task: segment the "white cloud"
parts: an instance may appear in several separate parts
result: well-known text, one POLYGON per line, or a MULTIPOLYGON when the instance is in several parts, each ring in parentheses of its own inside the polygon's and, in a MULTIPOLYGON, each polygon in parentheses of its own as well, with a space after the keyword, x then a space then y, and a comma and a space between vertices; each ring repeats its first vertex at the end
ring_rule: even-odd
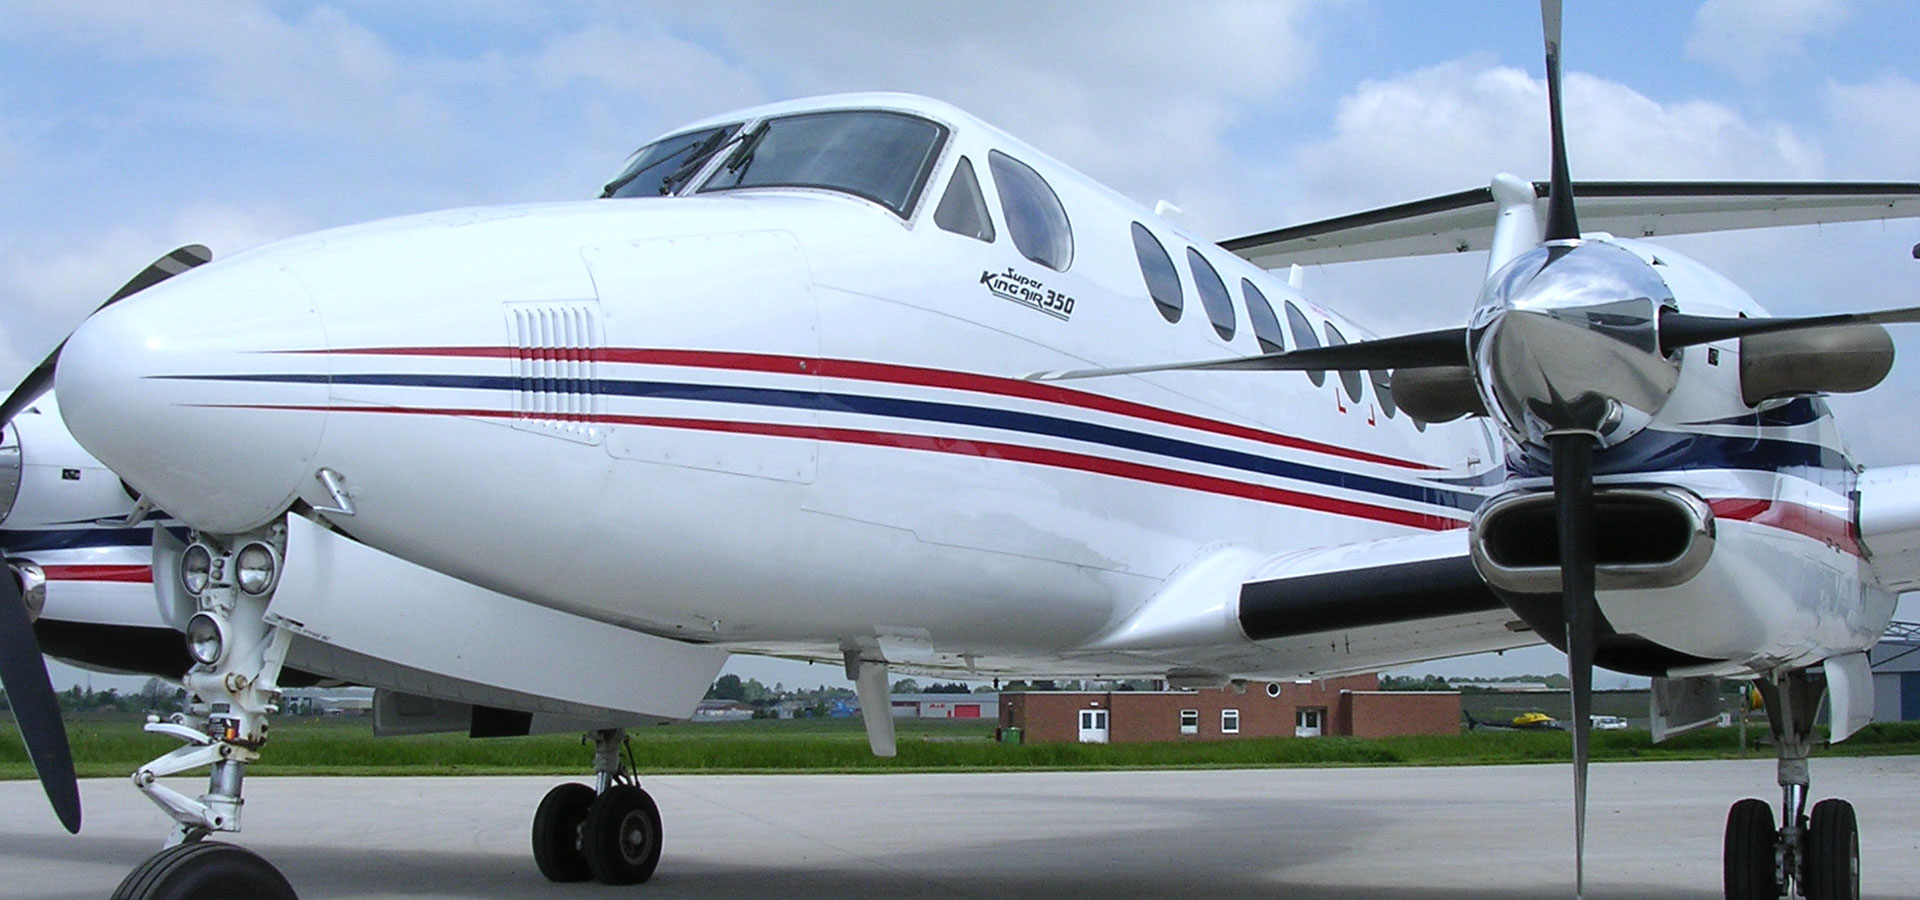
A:
MULTIPOLYGON (((1547 106, 1544 82, 1517 69, 1460 59, 1387 80, 1365 82, 1340 101, 1331 134, 1298 150, 1295 171, 1302 208, 1317 216, 1349 210, 1355 201, 1384 204, 1483 184, 1504 170, 1529 178, 1544 178, 1548 167, 1547 106)), ((1783 124, 1750 122, 1731 108, 1702 100, 1661 104, 1624 85, 1576 72, 1567 76, 1565 96, 1570 166, 1576 179, 1681 179, 1802 178, 1819 176, 1824 164, 1818 146, 1783 124)))
POLYGON ((1707 0, 1698 8, 1686 46, 1687 55, 1750 83, 1762 81, 1784 59, 1801 57, 1809 39, 1830 34, 1851 15, 1845 0, 1707 0))
POLYGON ((1830 84, 1827 91, 1828 111, 1835 132, 1833 140, 1845 177, 1877 180, 1898 179, 1920 179, 1920 115, 1920 84, 1908 78, 1890 75, 1868 83, 1850 85, 1830 84))

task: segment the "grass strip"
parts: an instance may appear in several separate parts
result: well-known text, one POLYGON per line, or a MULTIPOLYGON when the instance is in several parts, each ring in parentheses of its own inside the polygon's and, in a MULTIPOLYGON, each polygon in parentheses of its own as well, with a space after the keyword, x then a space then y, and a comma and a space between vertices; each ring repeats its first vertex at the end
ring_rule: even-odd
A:
MULTIPOLYGON (((899 723, 899 755, 889 760, 872 757, 858 721, 752 722, 666 726, 634 732, 633 749, 640 770, 647 773, 805 773, 1242 768, 1289 766, 1458 765, 1562 762, 1571 758, 1568 734, 1547 732, 1486 732, 1366 739, 1346 737, 1270 738, 1127 744, 1042 743, 1011 745, 992 742, 990 725, 905 720, 899 723)), ((276 724, 263 760, 249 767, 249 775, 580 775, 591 755, 577 735, 471 740, 460 734, 375 738, 365 720, 287 720, 276 724)), ((81 719, 68 724, 77 770, 82 777, 119 777, 177 745, 170 739, 142 733, 138 721, 81 719)), ((1706 729, 1654 745, 1644 729, 1594 733, 1594 760, 1771 758, 1770 748, 1756 744, 1742 752, 1735 729, 1706 729)), ((1822 750, 1828 756, 1920 754, 1920 723, 1875 723, 1846 741, 1822 750)), ((31 778, 34 774, 14 730, 0 731, 0 778, 31 778)))

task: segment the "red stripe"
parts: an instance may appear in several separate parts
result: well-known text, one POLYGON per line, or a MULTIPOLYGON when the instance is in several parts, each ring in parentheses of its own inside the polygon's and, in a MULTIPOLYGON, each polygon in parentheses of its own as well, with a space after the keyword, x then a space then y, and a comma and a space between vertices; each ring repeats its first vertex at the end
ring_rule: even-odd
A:
MULTIPOLYGON (((1089 455, 996 442, 816 426, 642 416, 610 415, 600 418, 604 423, 820 440, 991 458, 1069 469, 1437 531, 1463 528, 1465 521, 1408 510, 1334 498, 1089 455)), ((285 410, 434 415, 485 418, 514 418, 516 413, 487 409, 427 409, 385 406, 271 406, 239 405, 244 408, 285 410)))
POLYGON ((1807 505, 1765 499, 1723 498, 1710 501, 1709 505, 1716 516, 1732 520, 1751 522, 1803 535, 1824 542, 1852 555, 1863 555, 1854 522, 1807 505))
POLYGON ((117 583, 152 583, 152 566, 138 565, 49 565, 41 567, 45 577, 50 581, 110 582, 117 583))
MULTIPOLYGON (((665 349, 607 348, 595 353, 600 360, 617 363, 676 366, 794 374, 940 388, 1050 402, 1364 462, 1425 471, 1438 471, 1439 467, 1219 421, 1050 384, 941 369, 846 360, 752 353, 665 349)), ((398 348, 356 348, 330 351, 342 355, 381 355, 441 357, 515 358, 521 351, 515 348, 491 347, 407 347, 398 348)), ((290 351, 318 354, 326 351, 290 351)))

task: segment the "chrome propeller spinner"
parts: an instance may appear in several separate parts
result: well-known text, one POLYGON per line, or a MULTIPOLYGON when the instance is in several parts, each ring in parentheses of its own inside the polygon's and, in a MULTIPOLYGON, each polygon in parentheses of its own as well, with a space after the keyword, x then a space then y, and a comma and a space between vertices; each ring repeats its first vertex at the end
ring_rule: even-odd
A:
POLYGON ((1663 354, 1658 337, 1659 316, 1677 307, 1671 292, 1655 270, 1631 252, 1610 244, 1572 240, 1551 242, 1516 257, 1487 281, 1467 329, 1468 354, 1485 407, 1513 440, 1523 445, 1544 446, 1551 434, 1576 433, 1590 435, 1600 448, 1611 447, 1635 435, 1656 418, 1680 380, 1680 356, 1663 354))

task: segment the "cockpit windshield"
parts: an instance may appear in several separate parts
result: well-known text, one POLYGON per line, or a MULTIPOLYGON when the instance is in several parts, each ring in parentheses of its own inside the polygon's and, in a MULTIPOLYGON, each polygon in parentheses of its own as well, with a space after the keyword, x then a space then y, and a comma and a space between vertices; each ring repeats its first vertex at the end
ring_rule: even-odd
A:
POLYGON ((909 215, 929 176, 948 131, 944 126, 913 115, 886 111, 864 110, 807 113, 768 119, 746 134, 697 192, 704 193, 758 187, 814 187, 844 192, 879 203, 904 218, 909 215))
POLYGON ((635 153, 622 173, 604 187, 601 198, 625 198, 669 195, 676 192, 688 179, 697 174, 702 165, 740 129, 739 123, 677 134, 647 145, 635 153))

